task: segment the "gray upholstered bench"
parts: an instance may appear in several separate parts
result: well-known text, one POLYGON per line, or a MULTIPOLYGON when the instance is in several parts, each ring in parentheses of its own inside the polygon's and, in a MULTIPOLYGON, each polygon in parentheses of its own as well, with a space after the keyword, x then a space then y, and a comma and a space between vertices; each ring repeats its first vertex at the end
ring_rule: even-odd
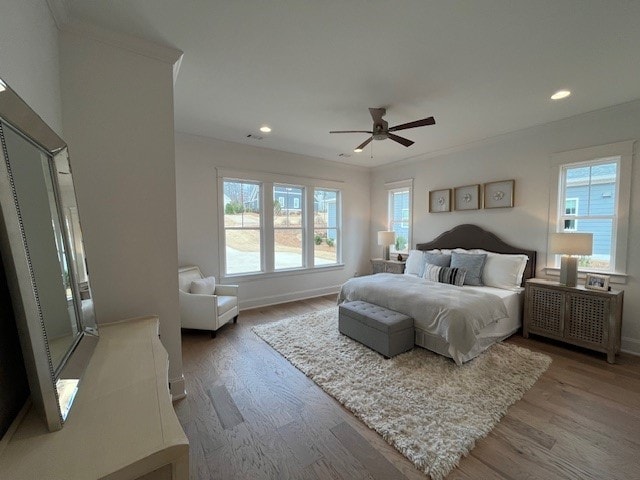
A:
POLYGON ((339 308, 339 332, 373 349, 388 358, 414 348, 414 323, 412 318, 401 313, 363 301, 354 301, 341 304, 339 308))

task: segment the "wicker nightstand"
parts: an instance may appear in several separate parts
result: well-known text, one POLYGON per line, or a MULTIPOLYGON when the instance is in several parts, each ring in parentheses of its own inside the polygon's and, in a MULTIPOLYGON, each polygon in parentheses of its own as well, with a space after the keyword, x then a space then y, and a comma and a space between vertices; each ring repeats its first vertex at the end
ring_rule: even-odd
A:
POLYGON ((386 260, 379 258, 371 260, 373 274, 380 273, 391 273, 400 274, 404 273, 406 261, 386 260))
POLYGON ((551 281, 539 279, 531 279, 526 282, 523 335, 526 339, 530 333, 547 337, 606 353, 608 363, 615 363, 615 354, 620 350, 623 291, 606 291, 588 290, 581 286, 575 287, 567 287, 551 281))

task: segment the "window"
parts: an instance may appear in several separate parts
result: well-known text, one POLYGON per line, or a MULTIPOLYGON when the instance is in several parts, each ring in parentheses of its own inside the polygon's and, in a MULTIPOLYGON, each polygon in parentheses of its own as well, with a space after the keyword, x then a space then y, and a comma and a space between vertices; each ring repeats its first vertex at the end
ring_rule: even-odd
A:
POLYGON ((387 184, 388 194, 388 230, 396 232, 396 244, 391 246, 391 251, 401 253, 408 252, 411 242, 411 204, 412 180, 407 181, 397 182, 387 184))
POLYGON ((304 243, 305 221, 303 213, 300 209, 300 199, 304 197, 305 187, 274 184, 273 188, 274 192, 273 227, 274 235, 274 270, 282 269, 299 268, 304 265, 304 258, 303 253, 304 243))
POLYGON ((233 274, 258 272, 262 270, 261 256, 262 236, 261 189, 261 184, 252 182, 237 180, 225 180, 223 184, 224 212, 224 233, 226 274, 233 274))
POLYGON ((586 269, 609 271, 615 262, 615 239, 617 222, 616 201, 616 193, 618 189, 619 156, 582 163, 565 165, 561 167, 560 189, 562 197, 563 210, 560 216, 559 231, 565 231, 593 233, 593 255, 580 259, 580 266, 586 269), (612 192, 611 196, 603 198, 603 192, 612 192))
MULTIPOLYGON (((551 204, 556 207, 550 209, 549 232, 584 232, 593 234, 593 252, 591 256, 580 258, 579 270, 607 272, 615 283, 625 283, 627 278, 626 271, 630 209, 631 183, 631 172, 634 141, 626 141, 612 144, 564 152, 552 155, 551 160, 556 172, 554 182, 557 188, 551 189, 551 204)), ((547 262, 548 273, 555 273, 559 265, 559 256, 548 251, 547 262)))
POLYGON ((338 244, 340 236, 339 223, 339 192, 335 190, 319 189, 314 189, 314 265, 322 265, 335 264, 339 262, 338 248, 338 244))
POLYGON ((341 266, 341 191, 333 186, 340 186, 342 182, 274 174, 218 169, 218 198, 222 211, 219 215, 219 235, 221 272, 223 276, 231 276, 273 274, 294 270, 341 266))
POLYGON ((564 231, 577 231, 577 220, 574 218, 565 218, 568 217, 576 217, 578 210, 578 204, 579 198, 566 198, 565 205, 564 231))

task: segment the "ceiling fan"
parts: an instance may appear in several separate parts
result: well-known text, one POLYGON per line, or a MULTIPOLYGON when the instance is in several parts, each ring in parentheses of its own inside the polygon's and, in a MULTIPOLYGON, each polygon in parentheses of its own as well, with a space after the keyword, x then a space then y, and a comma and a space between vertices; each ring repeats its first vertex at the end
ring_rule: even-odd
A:
POLYGON ((382 118, 386 113, 386 108, 369 108, 373 121, 373 126, 372 131, 359 131, 355 130, 349 131, 331 131, 328 133, 367 133, 372 135, 369 138, 357 147, 354 151, 360 151, 373 140, 381 140, 390 139, 407 147, 411 146, 414 142, 406 138, 393 134, 397 131, 436 124, 435 119, 431 117, 395 126, 389 128, 388 123, 382 118))

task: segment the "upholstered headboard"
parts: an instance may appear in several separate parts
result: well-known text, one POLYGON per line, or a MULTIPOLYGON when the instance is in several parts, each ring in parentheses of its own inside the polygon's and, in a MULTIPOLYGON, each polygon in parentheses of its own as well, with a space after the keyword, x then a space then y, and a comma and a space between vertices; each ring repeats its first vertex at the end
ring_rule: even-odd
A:
POLYGON ((417 244, 416 249, 421 250, 462 248, 465 249, 482 249, 496 253, 511 254, 523 254, 527 255, 529 259, 523 275, 523 280, 535 277, 536 267, 536 251, 515 247, 506 243, 493 233, 489 232, 478 226, 469 224, 465 224, 454 227, 450 230, 443 233, 430 242, 417 244))

